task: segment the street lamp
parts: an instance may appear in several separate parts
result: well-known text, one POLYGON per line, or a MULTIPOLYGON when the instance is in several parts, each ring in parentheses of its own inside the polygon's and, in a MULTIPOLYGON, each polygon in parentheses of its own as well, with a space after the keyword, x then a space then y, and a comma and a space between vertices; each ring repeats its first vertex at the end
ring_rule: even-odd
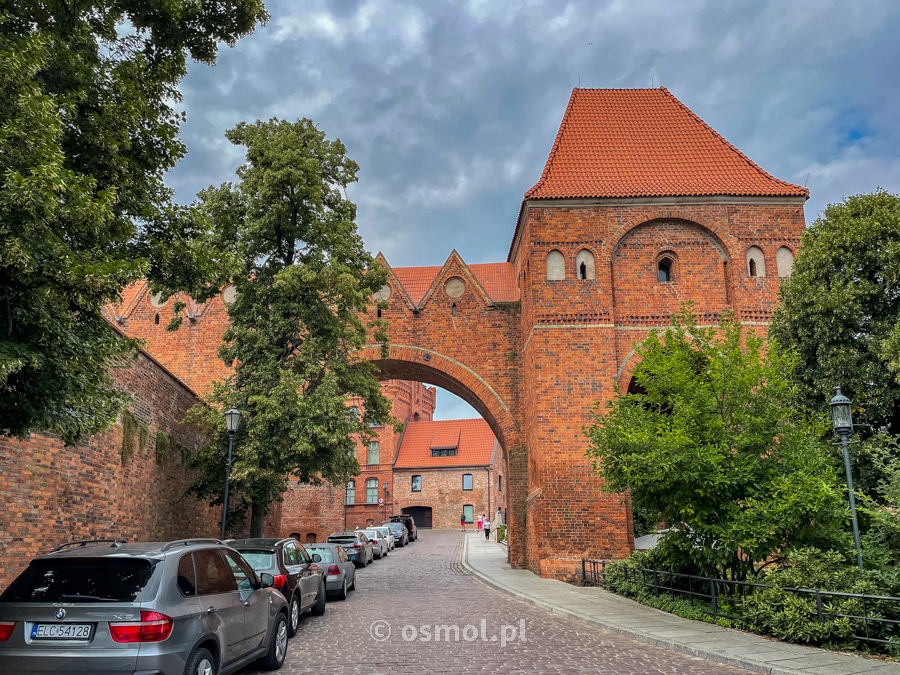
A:
POLYGON ((225 536, 227 515, 229 500, 230 476, 232 464, 232 460, 233 442, 234 436, 240 425, 241 417, 241 413, 234 405, 229 411, 224 414, 226 426, 229 436, 228 451, 226 465, 226 475, 220 538, 224 540, 225 536))
POLYGON ((842 447, 848 486, 853 531, 859 569, 863 570, 863 564, 855 501, 854 491, 849 453, 849 437, 853 432, 853 427, 851 411, 851 401, 841 393, 841 388, 837 386, 835 395, 830 402, 834 433, 838 436, 842 447))
POLYGON ((386 515, 389 490, 389 485, 387 481, 384 481, 382 487, 383 487, 384 497, 383 522, 387 522, 387 513, 386 515))

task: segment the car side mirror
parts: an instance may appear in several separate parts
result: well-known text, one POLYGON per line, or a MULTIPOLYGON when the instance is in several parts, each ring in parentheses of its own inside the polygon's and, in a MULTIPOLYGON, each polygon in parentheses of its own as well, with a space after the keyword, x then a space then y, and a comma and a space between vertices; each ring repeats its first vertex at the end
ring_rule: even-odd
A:
POLYGON ((320 555, 316 553, 313 553, 311 557, 313 562, 318 563, 319 563, 323 560, 322 559, 320 555))
POLYGON ((264 572, 259 575, 262 588, 268 588, 273 587, 275 583, 274 576, 269 573, 264 572))

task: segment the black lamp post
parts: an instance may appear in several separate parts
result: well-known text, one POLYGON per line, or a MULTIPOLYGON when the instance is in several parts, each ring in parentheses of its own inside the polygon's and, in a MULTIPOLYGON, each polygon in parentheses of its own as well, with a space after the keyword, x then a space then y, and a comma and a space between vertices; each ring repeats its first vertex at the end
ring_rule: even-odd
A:
POLYGON ((839 438, 842 447, 848 486, 853 531, 859 569, 863 570, 863 564, 855 501, 854 491, 849 453, 849 437, 853 432, 853 427, 851 411, 851 401, 841 393, 841 389, 837 386, 835 395, 829 403, 832 412, 833 430, 839 438))
POLYGON ((236 407, 232 407, 229 411, 224 414, 226 426, 229 436, 228 451, 226 465, 226 475, 221 526, 221 534, 220 538, 224 540, 226 529, 226 522, 228 510, 229 500, 230 476, 232 464, 232 460, 233 442, 234 436, 240 425, 241 417, 241 413, 236 407))
POLYGON ((383 522, 387 522, 387 513, 386 515, 389 490, 389 485, 387 481, 384 481, 382 487, 383 487, 384 499, 383 518, 383 522))

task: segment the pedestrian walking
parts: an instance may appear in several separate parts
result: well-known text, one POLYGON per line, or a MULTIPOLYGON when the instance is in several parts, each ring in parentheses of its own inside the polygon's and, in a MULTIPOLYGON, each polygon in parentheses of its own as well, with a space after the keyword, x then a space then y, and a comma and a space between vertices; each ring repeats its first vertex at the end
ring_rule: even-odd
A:
POLYGON ((461 515, 461 529, 464 533, 465 532, 466 520, 466 515, 464 511, 461 515))
POLYGON ((491 527, 491 523, 487 516, 483 515, 483 528, 486 540, 490 540, 491 527))
POLYGON ((477 529, 479 531, 481 531, 483 527, 484 523, 484 514, 479 514, 479 515, 476 521, 477 529))

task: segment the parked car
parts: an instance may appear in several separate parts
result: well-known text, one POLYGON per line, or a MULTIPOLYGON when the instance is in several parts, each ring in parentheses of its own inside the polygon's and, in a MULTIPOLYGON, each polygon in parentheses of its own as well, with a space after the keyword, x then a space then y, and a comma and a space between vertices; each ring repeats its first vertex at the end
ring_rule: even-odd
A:
POLYGON ((78 672, 98 674, 131 672, 223 675, 240 670, 258 658, 265 669, 274 670, 282 667, 288 647, 288 606, 269 573, 258 576, 241 554, 215 539, 191 539, 168 542, 134 543, 106 540, 72 542, 34 559, 0 596, 0 673, 43 673, 78 672))
POLYGON ((405 525, 409 533, 408 537, 410 542, 416 541, 418 537, 418 533, 413 516, 405 514, 391 515, 391 522, 400 522, 405 525))
POLYGON ((384 525, 380 526, 377 526, 373 528, 380 532, 387 540, 388 544, 388 552, 392 551, 395 547, 395 543, 394 538, 392 533, 388 527, 384 525))
POLYGON ((356 566, 350 559, 341 544, 327 543, 315 543, 306 545, 307 550, 315 559, 317 555, 320 559, 320 565, 326 569, 326 589, 327 593, 342 600, 347 597, 347 591, 356 589, 356 566))
POLYGON ((336 543, 342 546, 350 559, 358 567, 364 567, 374 560, 374 552, 372 543, 361 530, 353 532, 333 533, 326 540, 330 543, 336 543))
POLYGON ((313 615, 325 614, 326 600, 325 570, 313 561, 301 543, 293 538, 278 539, 272 538, 251 538, 225 541, 229 545, 240 552, 258 574, 265 572, 273 575, 275 588, 281 591, 288 603, 289 611, 289 637, 293 637, 298 630, 301 614, 309 609, 313 615))
POLYGON ((406 546, 409 542, 408 531, 402 522, 390 522, 384 524, 391 530, 396 546, 399 547, 406 546))
POLYGON ((381 559, 389 554, 389 547, 388 540, 384 533, 375 527, 363 530, 363 532, 370 540, 373 546, 374 558, 381 559))

